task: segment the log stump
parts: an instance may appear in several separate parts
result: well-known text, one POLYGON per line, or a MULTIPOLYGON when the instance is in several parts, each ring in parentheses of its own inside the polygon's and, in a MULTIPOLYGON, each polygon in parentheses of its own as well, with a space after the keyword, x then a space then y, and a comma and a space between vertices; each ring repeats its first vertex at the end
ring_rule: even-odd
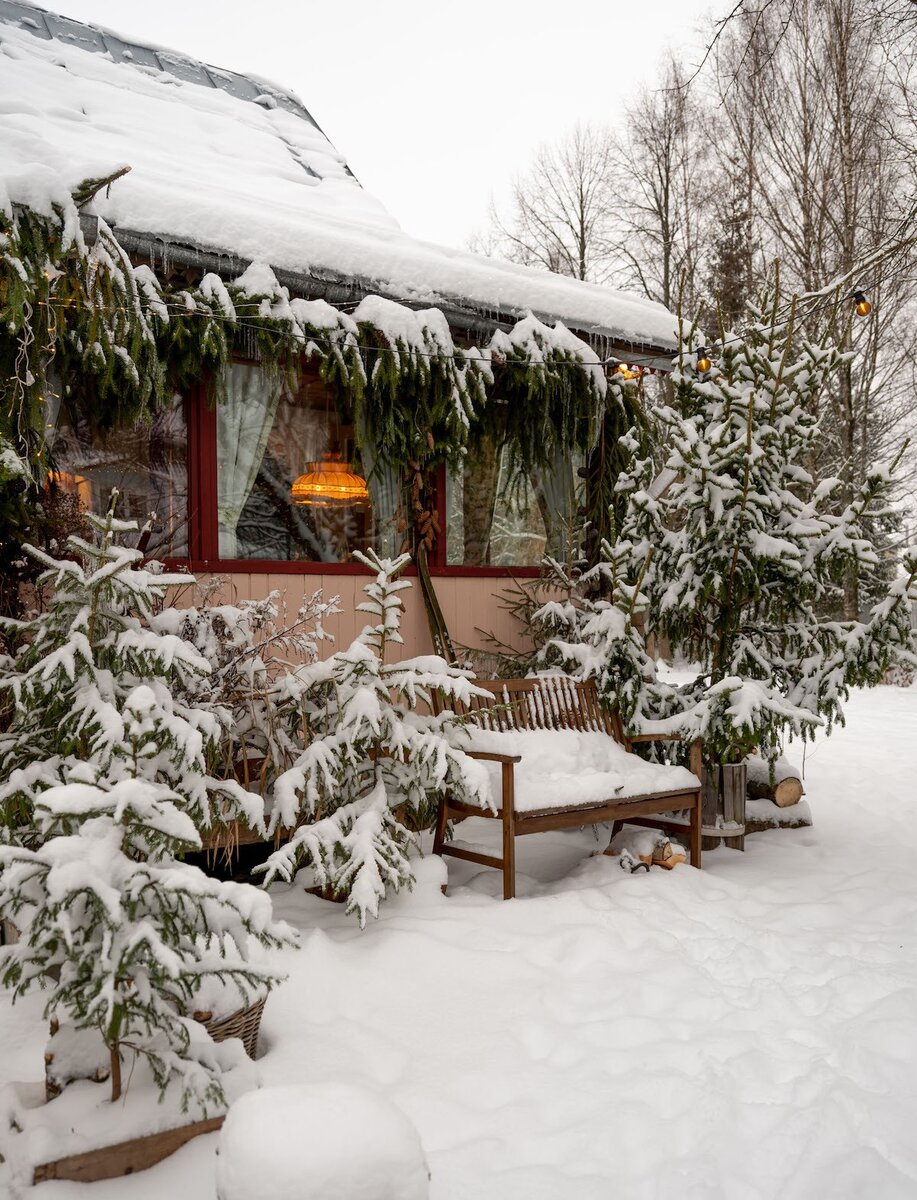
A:
POLYGON ((747 771, 744 763, 734 764, 720 764, 713 767, 705 767, 702 776, 702 812, 705 835, 702 840, 702 850, 716 849, 721 843, 733 849, 744 850, 745 801, 747 789, 747 771), (741 826, 742 832, 731 836, 723 834, 713 835, 705 832, 723 823, 735 824, 741 826))

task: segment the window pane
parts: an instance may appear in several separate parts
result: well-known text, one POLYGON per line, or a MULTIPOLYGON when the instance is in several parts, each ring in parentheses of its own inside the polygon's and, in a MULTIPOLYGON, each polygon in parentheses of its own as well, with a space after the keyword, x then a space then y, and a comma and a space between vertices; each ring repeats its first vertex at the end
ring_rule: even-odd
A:
POLYGON ((507 450, 484 444, 476 448, 460 470, 447 476, 447 562, 451 565, 482 566, 538 566, 546 553, 562 559, 566 558, 576 510, 575 465, 569 456, 560 456, 550 469, 534 472, 527 478, 512 478, 507 450))
MULTIPOLYGON (((294 395, 255 364, 235 363, 229 369, 227 399, 217 406, 219 555, 223 559, 263 559, 279 561, 348 562, 353 551, 374 544, 374 508, 366 503, 336 507, 292 503, 292 483, 328 456, 362 477, 362 465, 355 453, 352 429, 339 423, 330 395, 317 375, 305 375, 294 395)), ((375 478, 370 481, 370 490, 380 509, 375 478)))
POLYGON ((161 557, 187 557, 188 542, 187 430, 182 399, 176 395, 170 407, 143 421, 103 431, 92 429, 86 417, 73 414, 66 403, 54 397, 49 415, 49 443, 56 472, 56 486, 77 496, 84 508, 99 513, 107 510, 113 487, 120 492, 116 513, 123 519, 136 519, 141 526, 155 513, 153 531, 146 553, 161 557))

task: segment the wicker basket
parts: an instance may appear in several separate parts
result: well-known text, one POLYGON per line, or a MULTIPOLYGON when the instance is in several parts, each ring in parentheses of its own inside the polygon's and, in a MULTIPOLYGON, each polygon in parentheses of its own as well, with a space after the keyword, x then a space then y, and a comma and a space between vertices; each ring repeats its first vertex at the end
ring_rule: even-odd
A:
POLYGON ((255 1059, 260 1025, 267 997, 264 996, 250 1006, 239 1010, 225 1017, 215 1019, 204 1013, 195 1013, 194 1018, 202 1023, 214 1041, 218 1042, 235 1037, 240 1038, 248 1057, 255 1059))

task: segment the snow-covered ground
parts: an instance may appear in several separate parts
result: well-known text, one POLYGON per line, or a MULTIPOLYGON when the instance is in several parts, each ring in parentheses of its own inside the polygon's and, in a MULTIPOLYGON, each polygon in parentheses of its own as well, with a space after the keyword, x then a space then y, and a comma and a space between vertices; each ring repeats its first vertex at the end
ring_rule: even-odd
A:
MULTIPOLYGON (((303 949, 285 954, 289 980, 267 1002, 260 1065, 265 1084, 332 1081, 366 1083, 396 1103, 416 1123, 431 1167, 433 1200, 709 1200, 897 1200, 917 1196, 917 870, 913 814, 917 801, 917 689, 879 688, 850 701, 848 727, 807 753, 806 786, 816 827, 754 835, 745 854, 723 849, 706 855, 705 869, 626 875, 610 857, 589 857, 605 844, 590 831, 529 837, 518 844, 519 900, 502 903, 499 874, 450 860, 450 895, 439 894, 439 861, 422 862, 417 890, 387 903, 379 920, 361 934, 339 909, 291 888, 275 888, 276 910, 303 930, 303 949)), ((216 1136, 212 1134, 141 1175, 94 1185, 47 1183, 35 1190, 36 1200, 212 1200, 216 1136)), ((0 1079, 40 1078, 45 1037, 36 1001, 0 1009, 0 1079)), ((308 1128, 301 1135, 304 1174, 309 1170, 308 1128)))

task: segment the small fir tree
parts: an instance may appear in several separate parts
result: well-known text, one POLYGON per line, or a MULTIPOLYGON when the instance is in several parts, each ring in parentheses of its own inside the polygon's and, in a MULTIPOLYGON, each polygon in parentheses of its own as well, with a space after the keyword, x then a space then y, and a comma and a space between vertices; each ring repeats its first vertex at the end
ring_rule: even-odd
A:
POLYGON ((842 704, 852 686, 875 684, 894 661, 915 661, 909 607, 917 586, 917 551, 903 557, 903 574, 864 620, 837 620, 842 581, 852 569, 867 580, 876 576, 878 561, 863 525, 887 508, 893 468, 874 465, 859 493, 846 503, 841 480, 814 481, 809 471, 819 433, 819 398, 847 357, 826 339, 817 344, 800 338, 795 327, 795 299, 786 304, 778 290, 751 312, 745 329, 728 334, 711 367, 698 369, 696 331, 686 330, 673 376, 674 402, 659 413, 668 450, 665 487, 650 487, 651 464, 644 464, 643 482, 623 481, 632 491, 622 535, 631 548, 631 577, 644 573, 641 586, 648 600, 649 629, 665 637, 673 651, 701 664, 700 676, 674 700, 683 711, 670 724, 703 739, 712 761, 737 761, 754 748, 773 758, 784 733, 812 736, 817 726, 843 721, 842 704))
POLYGON ((45 788, 72 781, 112 784, 123 774, 124 703, 138 685, 145 684, 154 694, 162 716, 163 738, 145 767, 147 778, 173 784, 197 830, 208 829, 215 821, 240 819, 253 828, 263 827, 263 801, 231 781, 210 776, 206 765, 232 715, 224 709, 202 710, 181 700, 204 686, 212 671, 206 659, 184 638, 152 628, 151 621, 168 588, 188 584, 190 576, 162 574, 155 563, 142 567, 142 552, 117 543, 119 536, 137 533, 137 524, 114 517, 115 491, 108 517, 86 516, 99 537, 95 543, 74 535, 67 541, 68 559, 57 559, 31 546, 26 551, 46 568, 38 583, 51 591, 47 609, 26 622, 0 617, 0 628, 16 649, 0 663, 0 702, 9 711, 6 727, 0 738, 0 812, 3 840, 29 845, 37 836, 32 818, 35 797, 45 788))
POLYGON ((194 1051, 189 1030, 194 994, 208 978, 235 984, 241 994, 262 993, 278 981, 277 973, 253 955, 256 948, 293 944, 293 934, 272 919, 270 898, 249 885, 216 881, 177 857, 188 849, 200 848, 200 839, 178 793, 144 777, 148 760, 157 756, 159 739, 168 735, 168 723, 151 689, 140 685, 122 709, 124 776, 109 786, 76 781, 42 790, 35 800, 35 820, 42 839, 35 850, 15 845, 0 846, 0 911, 20 928, 20 940, 2 952, 0 978, 16 998, 38 987, 44 992, 46 1017, 71 1028, 96 1031, 110 1054, 112 1101, 122 1094, 122 1055, 128 1050, 146 1059, 162 1092, 175 1077, 181 1085, 183 1108, 193 1099, 205 1109, 224 1102, 217 1061, 194 1051))
POLYGON ((0 801, 4 806, 0 859, 0 911, 20 928, 20 941, 4 951, 0 976, 16 997, 38 986, 46 992, 46 1014, 64 1025, 97 1030, 110 1053, 113 1100, 120 1094, 123 1049, 145 1056, 161 1089, 178 1075, 185 1104, 193 1095, 203 1106, 222 1098, 215 1065, 193 1057, 186 1014, 199 983, 210 976, 260 990, 277 980, 273 971, 251 960, 256 945, 277 946, 292 938, 283 926, 272 925, 269 899, 249 886, 219 883, 178 859, 185 850, 201 847, 199 830, 212 824, 215 801, 222 816, 237 815, 263 828, 263 802, 234 783, 216 780, 207 775, 206 754, 220 733, 219 719, 176 702, 171 688, 208 672, 207 662, 183 639, 151 630, 148 619, 166 587, 188 579, 140 568, 140 552, 117 545, 116 534, 136 531, 135 523, 115 521, 113 506, 106 519, 89 518, 99 535, 97 543, 70 538, 71 560, 57 560, 32 549, 47 568, 41 582, 54 585, 48 610, 28 622, 3 622, 19 648, 0 664, 0 692, 10 704, 8 727, 0 739, 0 801))
POLYGON ((347 899, 347 911, 357 912, 362 926, 368 915, 376 916, 387 889, 411 884, 413 877, 408 851, 414 839, 405 822, 428 824, 444 791, 483 807, 491 804, 486 771, 448 741, 445 733, 457 719, 453 712, 432 713, 434 697, 467 705, 475 692, 468 673, 433 655, 386 663, 387 648, 400 645, 401 592, 411 584, 397 577, 410 560, 408 554, 392 560, 371 552, 354 556, 376 573, 364 589, 368 599, 358 607, 375 619, 347 650, 293 674, 284 687, 298 689, 308 743, 296 764, 276 781, 271 828, 299 825, 291 839, 271 856, 264 868, 268 882, 278 876, 290 880, 301 865, 312 865, 318 884, 330 894, 347 899))

